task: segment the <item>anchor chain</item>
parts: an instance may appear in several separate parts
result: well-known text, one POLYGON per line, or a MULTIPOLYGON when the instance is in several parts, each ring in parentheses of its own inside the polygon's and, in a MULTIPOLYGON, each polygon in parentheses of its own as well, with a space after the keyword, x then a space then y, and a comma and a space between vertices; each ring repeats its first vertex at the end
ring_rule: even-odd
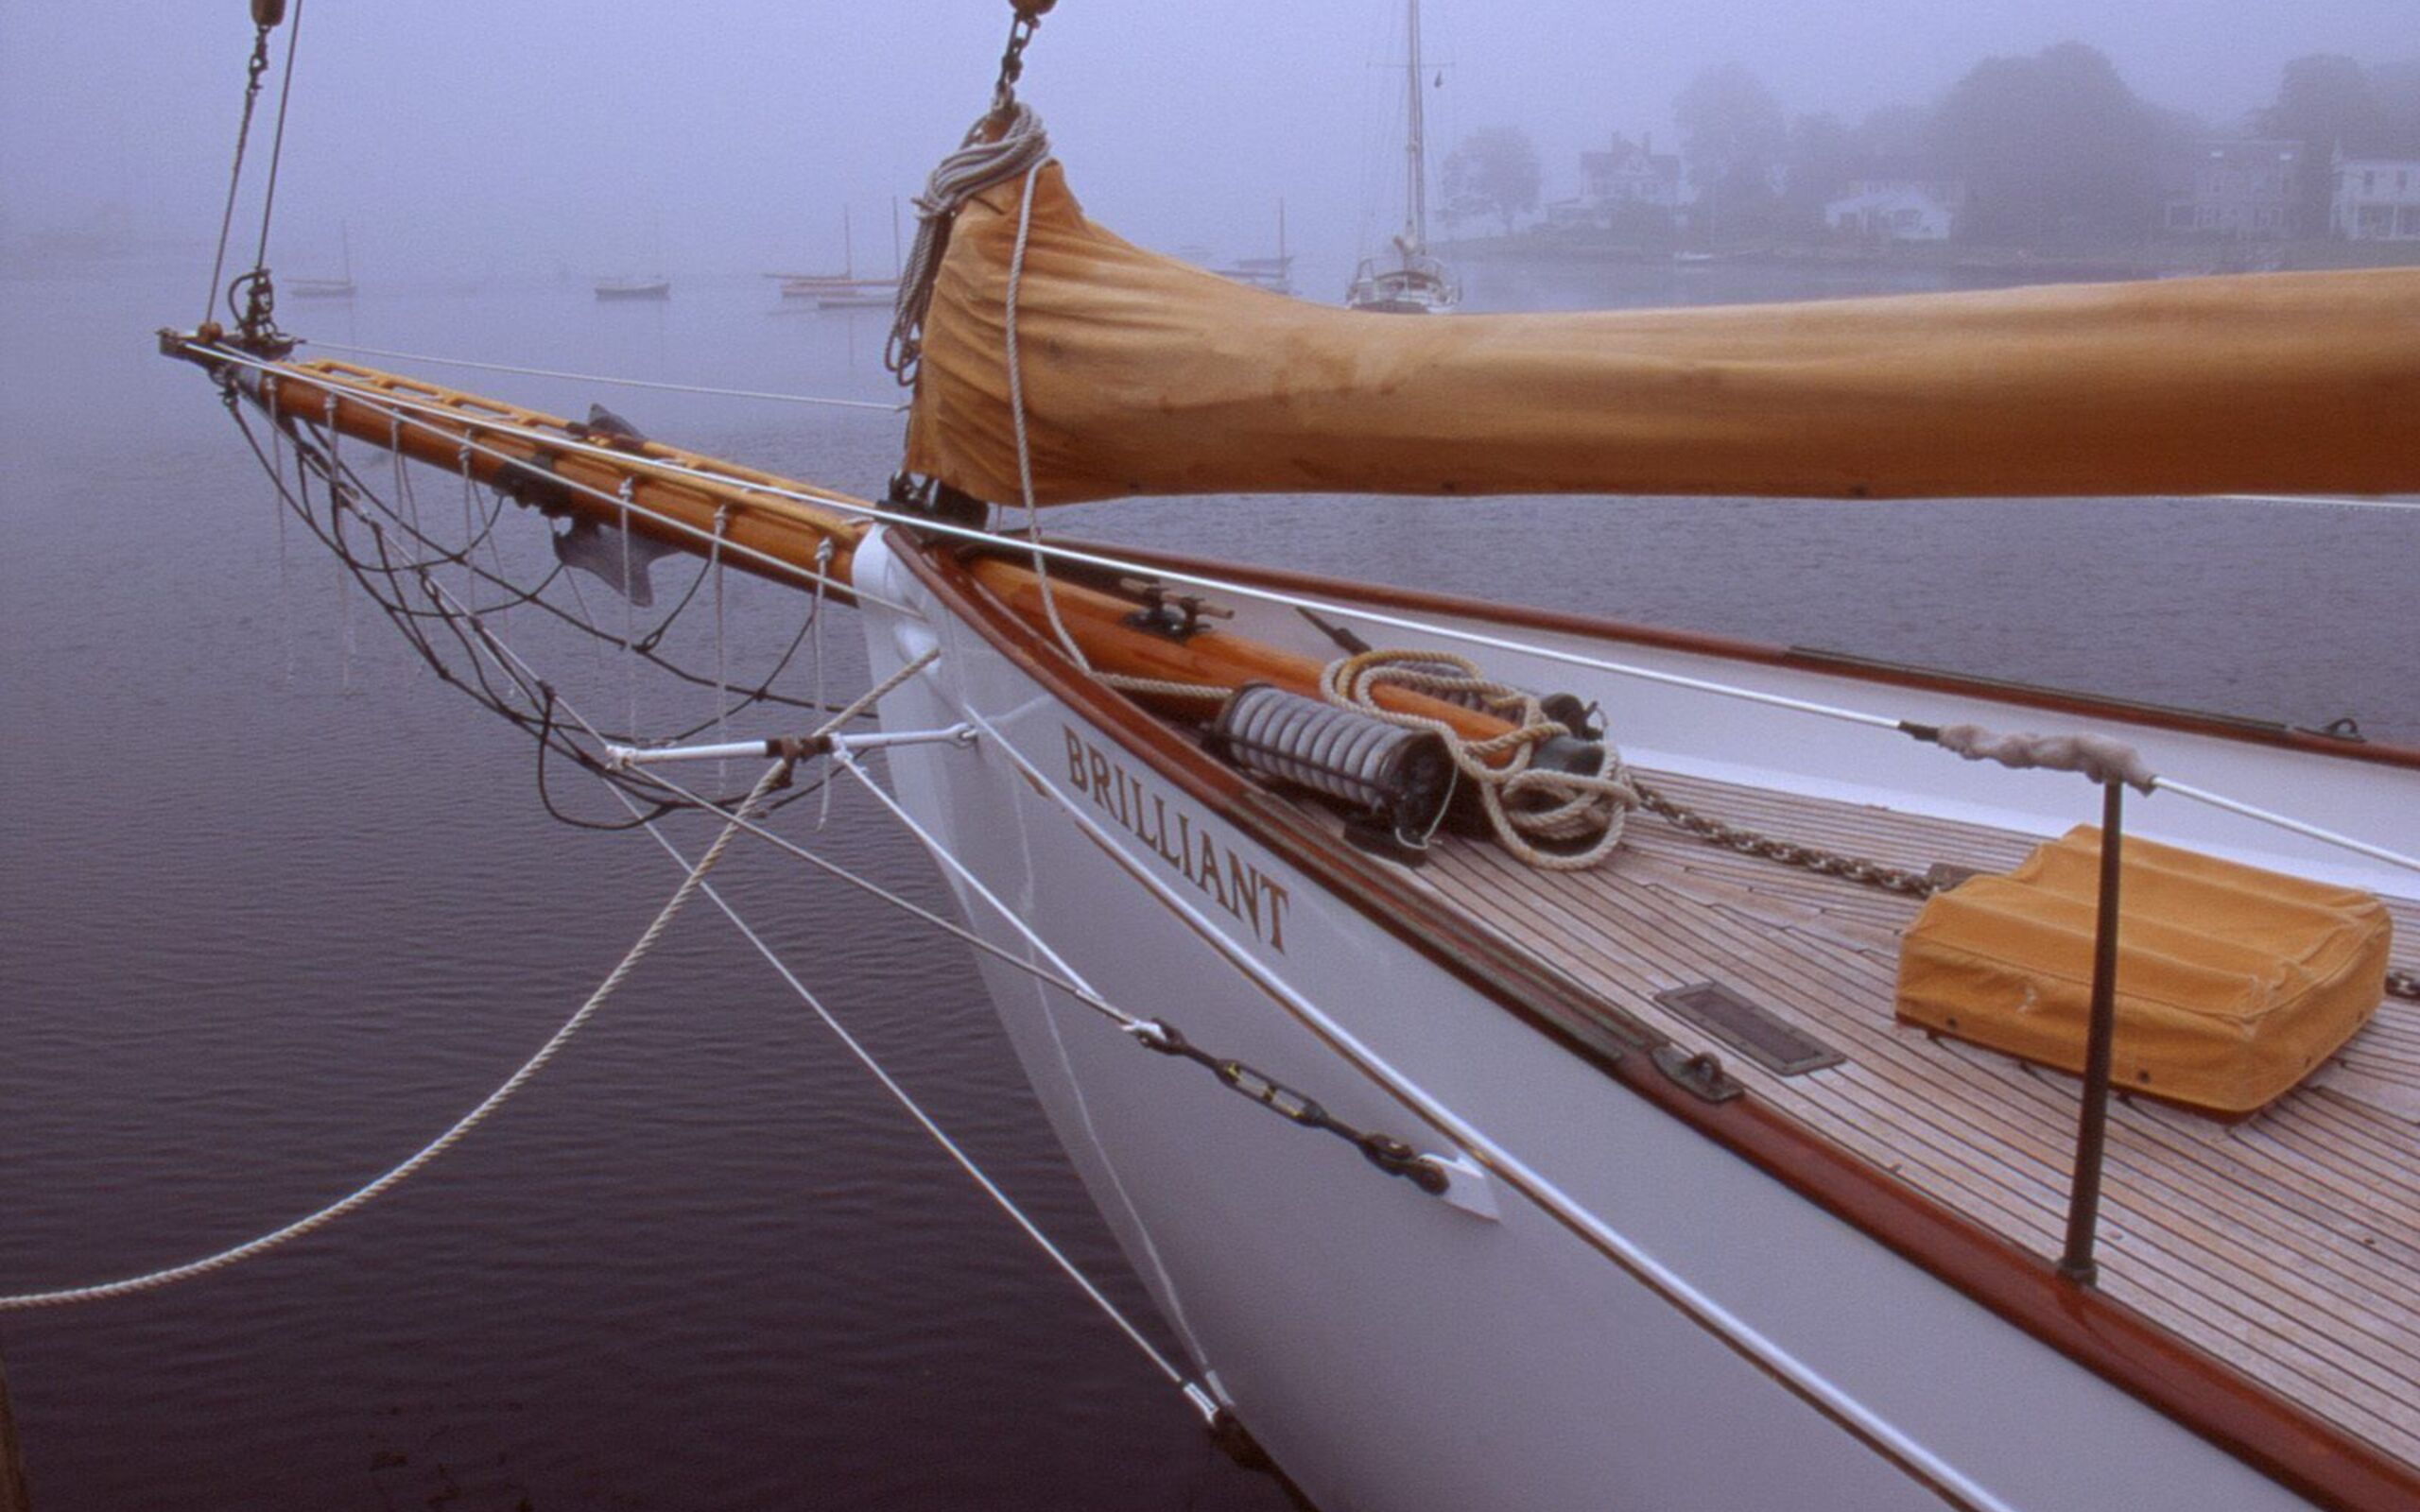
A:
MULTIPOLYGON (((1703 840, 1740 852, 1922 900, 1955 886, 1969 874, 1963 868, 1937 866, 1925 873, 1783 840, 1718 820, 1685 807, 1645 783, 1635 783, 1641 806, 1703 840)), ((2384 994, 2390 998, 2420 1004, 2420 970, 2394 969, 2384 974, 2384 994)))
POLYGON ((1937 869, 1929 874, 1780 839, 1723 822, 1688 808, 1644 783, 1634 783, 1642 806, 1697 837, 1734 850, 1910 897, 1928 898, 1963 879, 1937 869))
POLYGON ((1238 1060, 1216 1057, 1194 1045, 1179 1031, 1162 1020, 1133 1024, 1132 1032, 1145 1047, 1165 1055, 1191 1060, 1211 1071, 1225 1086, 1299 1125, 1331 1134, 1355 1146, 1373 1166, 1389 1175, 1404 1178, 1432 1195, 1444 1194, 1450 1181, 1445 1172, 1405 1142, 1391 1135, 1357 1129, 1335 1117, 1315 1100, 1238 1060))
POLYGON ((251 128, 270 62, 269 41, 275 23, 256 13, 256 36, 249 62, 241 115, 235 140, 230 183, 201 325, 214 325, 233 216, 251 128))
POLYGON ((1045 14, 1052 9, 1057 0, 1010 0, 1016 13, 1001 61, 994 96, 993 111, 995 117, 1005 118, 1015 103, 1014 86, 1022 77, 1023 56, 1045 14))

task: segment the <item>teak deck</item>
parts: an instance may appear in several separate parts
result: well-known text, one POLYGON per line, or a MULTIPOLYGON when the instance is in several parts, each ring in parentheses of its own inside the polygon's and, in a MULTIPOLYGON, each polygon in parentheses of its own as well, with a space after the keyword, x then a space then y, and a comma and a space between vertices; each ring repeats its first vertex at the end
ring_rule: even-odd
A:
MULTIPOLYGON (((1719 849, 1644 813, 1632 816, 1622 848, 1602 868, 1578 874, 1533 871, 1490 843, 1445 838, 1411 878, 1445 903, 1689 1048, 1714 1048, 1752 1094, 2030 1249, 2054 1257, 2063 1241, 2078 1100, 2076 1080, 1895 1022, 1893 1008, 1900 932, 1913 920, 1920 901, 1719 849), (1788 1077, 1772 1075, 1655 1002, 1657 991, 1710 979, 1723 983, 1846 1056, 1844 1064, 1788 1077)), ((2112 1107, 2100 1243, 2101 1288, 2290 1398, 2409 1462, 2420 1462, 2420 1005, 2392 999, 2330 1064, 2267 1110, 2233 1125, 2122 1096, 2112 1107)), ((1967 824, 1663 774, 1641 774, 1675 799, 1735 824, 1921 870, 1935 861, 2003 870, 2031 849, 2031 838, 1967 824)), ((2394 902, 2396 966, 2420 965, 2420 905, 2394 902)))

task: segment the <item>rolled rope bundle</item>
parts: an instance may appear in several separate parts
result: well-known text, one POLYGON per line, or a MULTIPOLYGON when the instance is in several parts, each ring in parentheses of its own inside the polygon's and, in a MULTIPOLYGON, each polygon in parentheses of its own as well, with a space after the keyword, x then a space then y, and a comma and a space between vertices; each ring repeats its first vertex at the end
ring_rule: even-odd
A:
POLYGON ((1049 157, 1049 143, 1040 116, 1027 104, 1013 103, 1003 119, 988 114, 971 129, 959 148, 947 155, 929 176, 925 191, 913 202, 919 215, 916 234, 904 265, 884 362, 903 387, 913 384, 921 357, 924 322, 931 302, 934 283, 957 213, 968 200, 991 188, 1025 175, 1049 157))
POLYGON ((1621 838, 1628 813, 1640 799, 1617 749, 1609 742, 1580 742, 1566 724, 1547 714, 1537 696, 1484 677, 1475 662, 1452 653, 1379 649, 1338 660, 1322 670, 1322 697, 1391 723, 1435 732, 1443 738, 1459 772, 1474 786, 1492 832, 1517 859, 1541 869, 1574 870, 1594 867, 1610 854, 1621 838), (1515 727, 1486 741, 1469 741, 1445 721, 1382 708, 1374 692, 1383 683, 1484 710, 1515 727), (1565 754, 1587 761, 1584 771, 1540 764, 1540 753, 1555 742, 1565 742, 1565 754))

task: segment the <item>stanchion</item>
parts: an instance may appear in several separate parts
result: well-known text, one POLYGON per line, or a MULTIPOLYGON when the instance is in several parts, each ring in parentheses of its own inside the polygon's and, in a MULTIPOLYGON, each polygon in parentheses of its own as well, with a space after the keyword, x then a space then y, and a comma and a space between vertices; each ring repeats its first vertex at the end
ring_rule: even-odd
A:
POLYGON ((2111 1074, 2119 919, 2122 835, 2122 781, 2105 782, 2090 1017, 2073 1180, 2065 1250, 2057 1267, 2061 1275, 2088 1285, 2097 1280, 2096 1242, 2111 1074))

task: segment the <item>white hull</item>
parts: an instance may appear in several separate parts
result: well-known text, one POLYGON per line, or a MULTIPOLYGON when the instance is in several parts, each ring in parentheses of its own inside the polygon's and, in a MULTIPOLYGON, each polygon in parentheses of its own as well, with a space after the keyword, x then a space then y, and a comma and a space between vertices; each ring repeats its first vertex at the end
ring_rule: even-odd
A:
MULTIPOLYGON (((996 1005, 1061 1142, 1207 1384, 1325 1512, 1564 1508, 2121 1508, 2204 1512, 2308 1504, 2248 1466, 1658 1109, 1296 871, 1123 749, 940 605, 879 541, 857 556, 858 582, 929 610, 931 628, 869 606, 865 617, 877 679, 940 637, 943 657, 887 702, 886 719, 902 728, 976 722, 975 745, 896 749, 889 761, 909 810, 1105 998, 1307 1093, 1346 1122, 1448 1157, 1470 1150, 1492 1168, 1478 1215, 1376 1171, 1342 1142, 1288 1125, 1184 1061, 1150 1054, 1100 1018, 1012 969, 984 962, 996 1005), (1253 912, 1170 856, 1209 848, 1259 899, 1253 912)), ((1558 667, 1554 682, 1604 699, 1619 731, 1644 698, 1665 728, 1720 743, 1736 733, 1680 696, 1558 667)), ((1031 952, 986 902, 954 880, 970 923, 1002 949, 1031 952)), ((2045 831, 2076 817, 2072 782, 2043 802, 2045 831)), ((1817 782, 1891 781, 1865 757, 1817 782)))

